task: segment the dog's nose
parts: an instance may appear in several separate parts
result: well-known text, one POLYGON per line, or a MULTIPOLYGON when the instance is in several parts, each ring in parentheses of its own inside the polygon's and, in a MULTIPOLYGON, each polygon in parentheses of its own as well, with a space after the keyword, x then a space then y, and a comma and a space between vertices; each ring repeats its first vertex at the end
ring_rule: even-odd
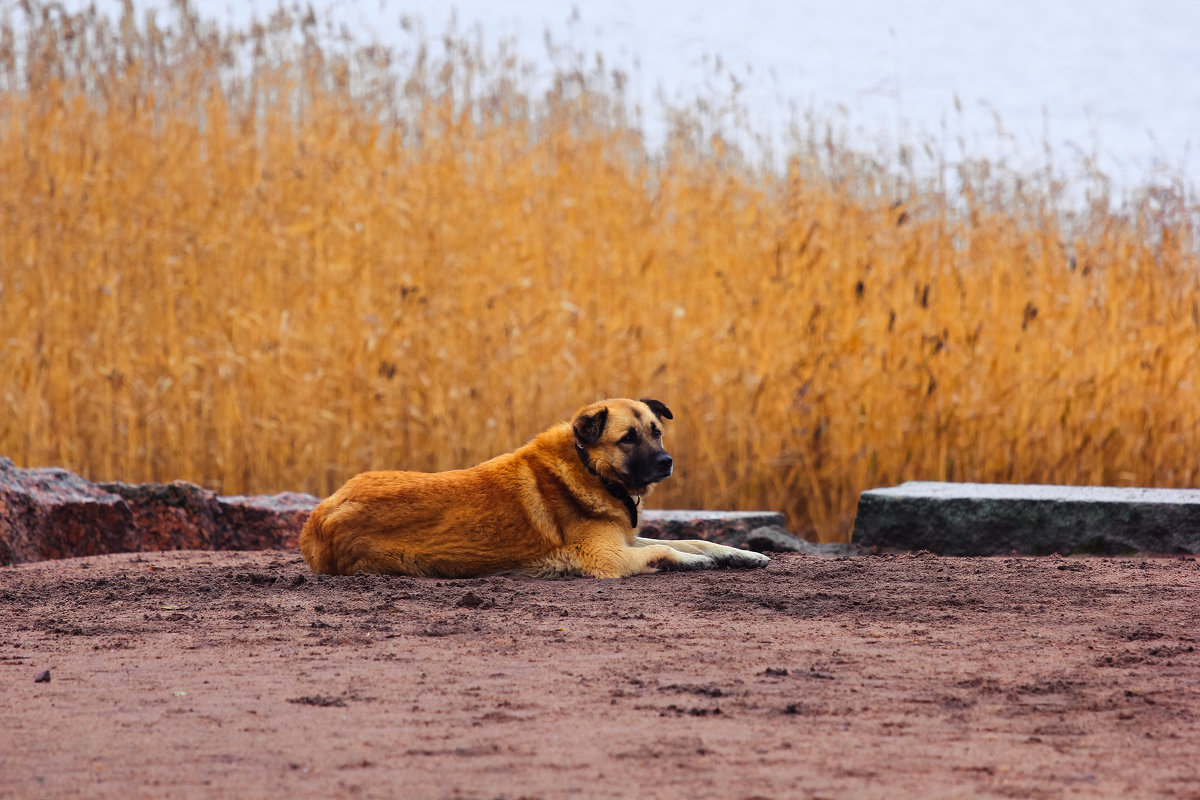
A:
POLYGON ((662 453, 655 458, 655 467, 661 472, 670 473, 673 467, 673 459, 668 453, 662 453))

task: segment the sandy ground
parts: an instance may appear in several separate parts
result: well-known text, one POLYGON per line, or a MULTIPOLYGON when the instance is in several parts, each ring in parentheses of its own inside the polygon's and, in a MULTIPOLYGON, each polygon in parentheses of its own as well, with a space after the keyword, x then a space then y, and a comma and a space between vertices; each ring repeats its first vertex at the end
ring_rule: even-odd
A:
POLYGON ((315 577, 294 552, 177 552, 73 559, 0 569, 0 797, 307 797, 452 798, 1155 797, 1200 798, 1200 565, 1192 558, 1114 559, 777 556, 765 571, 664 574, 620 581, 496 579, 446 581, 373 576, 315 577))

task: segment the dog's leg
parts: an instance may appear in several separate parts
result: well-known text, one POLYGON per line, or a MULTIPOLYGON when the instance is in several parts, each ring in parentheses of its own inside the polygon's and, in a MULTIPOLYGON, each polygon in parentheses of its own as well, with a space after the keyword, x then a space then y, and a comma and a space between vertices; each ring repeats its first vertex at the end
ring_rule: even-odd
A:
POLYGON ((662 571, 711 569, 717 566, 715 561, 707 555, 699 553, 688 553, 663 544, 649 544, 632 548, 626 544, 623 531, 609 524, 579 526, 568 535, 568 544, 553 558, 557 561, 568 562, 581 574, 602 578, 616 578, 662 571))
POLYGON ((703 554, 686 552, 663 545, 649 545, 644 547, 634 547, 620 546, 592 554, 592 558, 584 559, 585 569, 590 566, 589 572, 597 577, 622 577, 666 571, 683 571, 713 569, 718 565, 713 559, 703 554))
POLYGON ((600 578, 619 578, 662 571, 677 571, 713 569, 718 566, 714 560, 702 554, 690 554, 667 547, 655 548, 639 548, 616 545, 609 547, 570 547, 561 549, 516 571, 533 577, 548 578, 578 575, 600 578))
POLYGON ((702 540, 663 540, 638 537, 633 542, 634 548, 664 546, 686 553, 703 555, 713 560, 719 568, 752 568, 765 567, 770 560, 766 555, 760 553, 702 540))

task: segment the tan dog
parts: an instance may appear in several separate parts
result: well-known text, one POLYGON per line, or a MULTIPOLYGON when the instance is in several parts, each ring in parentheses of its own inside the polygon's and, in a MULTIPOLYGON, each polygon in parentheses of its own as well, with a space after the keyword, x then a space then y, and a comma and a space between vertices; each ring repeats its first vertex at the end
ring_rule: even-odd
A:
POLYGON ((661 444, 664 421, 673 418, 669 409, 657 400, 610 399, 582 408, 571 422, 552 427, 517 450, 469 469, 435 473, 393 471, 361 473, 316 507, 299 538, 302 552, 313 572, 350 575, 358 571, 422 576, 465 577, 514 571, 544 577, 572 574, 614 578, 660 571, 765 566, 769 559, 761 554, 699 540, 654 540, 637 537, 637 510, 642 494, 672 473, 672 460, 661 444))

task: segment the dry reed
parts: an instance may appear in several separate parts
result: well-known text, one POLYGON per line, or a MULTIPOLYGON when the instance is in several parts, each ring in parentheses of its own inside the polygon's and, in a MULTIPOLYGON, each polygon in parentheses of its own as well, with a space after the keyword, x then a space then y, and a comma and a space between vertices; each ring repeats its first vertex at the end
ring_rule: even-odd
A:
POLYGON ((549 94, 532 92, 517 60, 453 36, 399 54, 321 39, 312 20, 283 13, 247 32, 219 32, 178 1, 171 27, 129 11, 119 22, 26 2, 0 29, 0 452, 23 464, 61 464, 94 479, 189 479, 223 492, 304 490, 323 495, 363 468, 446 469, 468 465, 513 447, 586 402, 608 395, 658 396, 677 412, 669 443, 680 468, 652 500, 657 506, 784 509, 794 529, 825 541, 847 538, 859 491, 908 478, 1195 486, 1200 438, 1193 381, 1200 370, 1195 209, 1171 192, 1150 192, 1118 214, 1101 202, 1068 219, 1053 179, 1006 180, 985 164, 960 164, 954 188, 927 186, 893 165, 875 165, 815 133, 799 137, 782 173, 741 159, 699 114, 681 114, 664 152, 647 153, 615 78, 567 57, 549 94))

